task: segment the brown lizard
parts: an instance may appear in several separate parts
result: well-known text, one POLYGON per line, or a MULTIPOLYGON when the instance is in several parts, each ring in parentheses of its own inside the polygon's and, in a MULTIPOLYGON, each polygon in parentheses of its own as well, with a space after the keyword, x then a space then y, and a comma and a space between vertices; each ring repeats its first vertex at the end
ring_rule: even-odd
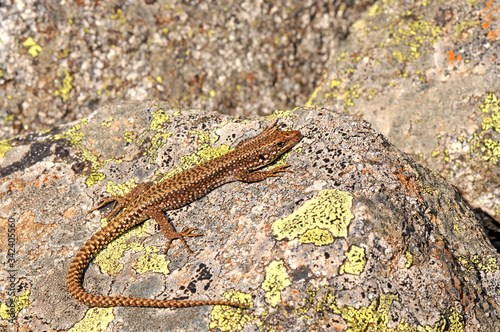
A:
POLYGON ((291 172, 285 168, 291 165, 284 165, 270 170, 256 171, 273 161, 296 144, 303 137, 299 131, 281 131, 277 120, 257 135, 239 142, 234 150, 224 155, 202 163, 156 184, 150 182, 140 184, 124 197, 112 197, 105 199, 95 208, 89 211, 90 212, 114 201, 113 209, 107 218, 119 213, 116 217, 92 236, 78 252, 71 264, 68 272, 67 281, 68 288, 73 297, 79 301, 90 306, 108 307, 115 306, 160 307, 188 307, 206 305, 227 305, 245 307, 244 304, 227 301, 205 301, 165 300, 111 296, 105 296, 90 294, 83 289, 82 283, 86 267, 99 251, 106 245, 125 231, 143 221, 149 218, 156 220, 168 241, 165 255, 174 239, 180 239, 188 251, 192 253, 184 238, 203 235, 194 232, 195 228, 185 228, 178 233, 168 221, 163 212, 176 209, 188 204, 202 197, 217 187, 229 182, 240 181, 249 183, 261 181, 269 177, 281 176, 280 172, 291 172))

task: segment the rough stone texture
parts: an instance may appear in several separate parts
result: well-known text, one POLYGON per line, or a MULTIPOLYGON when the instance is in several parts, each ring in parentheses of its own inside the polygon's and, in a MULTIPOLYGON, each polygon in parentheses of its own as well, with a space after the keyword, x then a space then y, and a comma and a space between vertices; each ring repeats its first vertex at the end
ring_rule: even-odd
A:
POLYGON ((250 0, 206 1, 157 0, 102 1, 86 0, 69 1, 47 0, 2 0, 0 4, 0 140, 12 137, 20 133, 39 131, 86 116, 96 109, 113 101, 156 99, 166 100, 173 104, 240 115, 270 114, 274 110, 303 105, 323 74, 324 66, 335 51, 339 40, 346 37, 348 28, 373 0, 354 0, 320 1, 316 0, 258 1, 250 0))
POLYGON ((360 116, 371 123, 393 143, 418 161, 444 176, 460 189, 468 201, 479 211, 491 230, 496 232, 494 241, 500 249, 500 175, 498 163, 500 159, 500 31, 500 3, 492 1, 424 1, 376 2, 353 26, 349 36, 338 49, 338 55, 327 64, 325 77, 318 85, 310 104, 330 107, 342 105, 343 109, 352 115, 360 116))
MULTIPOLYGON (((500 331, 500 286, 499 255, 486 238, 480 222, 460 193, 439 175, 417 164, 364 121, 325 109, 300 109, 273 114, 284 118, 284 126, 300 130, 304 137, 286 158, 295 173, 253 184, 235 183, 227 184, 186 207, 166 214, 177 228, 196 227, 206 236, 189 240, 194 256, 177 242, 166 257, 161 254, 166 241, 152 222, 145 222, 112 243, 90 266, 86 274, 85 287, 91 292, 162 298, 193 299, 252 298, 252 310, 217 307, 181 309, 123 308, 91 309, 71 299, 65 285, 67 268, 78 249, 99 227, 106 211, 86 213, 102 197, 125 191, 135 183, 147 181, 192 165, 223 152, 241 140, 259 132, 266 123, 254 120, 236 120, 221 114, 171 108, 163 101, 116 105, 96 110, 88 120, 9 142, 13 146, 0 160, 0 234, 7 234, 9 217, 15 224, 15 290, 19 311, 14 324, 21 329, 89 331, 100 327, 109 331, 205 330, 218 329, 319 331, 323 330, 360 331, 416 331, 422 328, 439 331, 500 331)), ((9 283, 0 285, 1 314, 4 319, 9 283)), ((7 239, 0 240, 1 261, 7 261, 7 239)), ((0 279, 7 280, 7 270, 0 270, 0 279)), ((3 326, 14 328, 3 320, 3 326)))
POLYGON ((450 1, 335 1, 289 1, 272 4, 252 1, 233 1, 190 4, 182 1, 67 1, 63 3, 51 0, 35 1, 2 1, 0 8, 0 139, 12 138, 16 134, 45 129, 83 117, 110 101, 137 100, 152 98, 167 100, 173 104, 236 115, 268 114, 275 109, 290 109, 300 104, 340 107, 350 114, 363 117, 401 149, 420 162, 443 175, 459 188, 481 217, 494 245, 500 250, 500 178, 498 168, 500 153, 500 117, 499 42, 499 2, 470 0, 450 1))

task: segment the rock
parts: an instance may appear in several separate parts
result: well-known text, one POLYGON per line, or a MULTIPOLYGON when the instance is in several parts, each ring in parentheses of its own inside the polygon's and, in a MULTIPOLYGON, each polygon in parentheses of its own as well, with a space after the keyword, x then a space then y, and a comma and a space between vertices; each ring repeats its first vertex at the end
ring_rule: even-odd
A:
MULTIPOLYGON (((236 119, 220 114, 173 108, 165 102, 150 102, 114 105, 97 110, 87 119, 43 133, 14 139, 1 147, 0 227, 15 234, 12 286, 15 290, 15 317, 8 316, 6 302, 2 306, 2 319, 12 318, 16 326, 34 330, 93 329, 148 331, 165 330, 292 330, 296 331, 337 330, 361 331, 378 330, 418 331, 422 328, 455 331, 500 331, 500 307, 498 254, 488 241, 475 213, 458 191, 439 175, 420 165, 398 149, 366 122, 325 108, 278 111, 265 121, 236 119), (73 299, 66 289, 66 272, 76 252, 99 227, 109 208, 86 214, 103 197, 126 192, 136 184, 161 178, 226 152, 242 139, 254 136, 274 117, 284 118, 282 127, 300 130, 304 137, 285 158, 294 173, 252 184, 236 182, 225 185, 187 206, 167 214, 175 228, 196 227, 205 236, 187 239, 194 256, 176 241, 167 256, 162 255, 167 242, 153 221, 145 221, 113 242, 89 265, 83 286, 91 293, 165 299, 215 300, 227 298, 251 300, 252 309, 211 306, 182 309, 133 308, 89 308, 73 299)), ((8 299, 9 284, 2 289, 2 298, 8 299)), ((2 240, 1 251, 7 253, 8 241, 2 240)))
POLYGON ((499 32, 499 2, 460 1, 454 2, 426 1, 409 4, 405 2, 384 2, 378 1, 352 27, 350 35, 325 67, 325 77, 316 85, 316 91, 308 104, 341 108, 352 115, 360 116, 369 122, 392 142, 419 162, 441 174, 460 189, 466 199, 478 210, 490 232, 496 247, 500 250, 500 176, 498 163, 500 159, 500 68, 497 57, 500 53, 499 32))

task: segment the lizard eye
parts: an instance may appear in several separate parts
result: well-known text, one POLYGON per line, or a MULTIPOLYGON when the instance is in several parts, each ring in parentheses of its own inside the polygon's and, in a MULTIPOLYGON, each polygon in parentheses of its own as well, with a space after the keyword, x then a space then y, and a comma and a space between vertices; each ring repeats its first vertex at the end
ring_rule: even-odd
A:
POLYGON ((281 141, 277 143, 278 148, 279 147, 282 147, 286 144, 282 141, 281 141))

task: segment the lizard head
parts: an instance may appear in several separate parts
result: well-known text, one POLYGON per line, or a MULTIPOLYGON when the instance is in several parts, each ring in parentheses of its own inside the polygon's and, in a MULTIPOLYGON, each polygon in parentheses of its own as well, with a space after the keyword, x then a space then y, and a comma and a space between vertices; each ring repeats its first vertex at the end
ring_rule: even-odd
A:
POLYGON ((249 168, 253 170, 264 166, 270 163, 294 146, 302 137, 301 133, 295 130, 289 131, 278 130, 280 125, 276 119, 269 127, 264 129, 261 133, 254 137, 249 139, 248 144, 244 144, 247 142, 242 142, 248 152, 247 157, 247 162, 250 167, 249 168))

